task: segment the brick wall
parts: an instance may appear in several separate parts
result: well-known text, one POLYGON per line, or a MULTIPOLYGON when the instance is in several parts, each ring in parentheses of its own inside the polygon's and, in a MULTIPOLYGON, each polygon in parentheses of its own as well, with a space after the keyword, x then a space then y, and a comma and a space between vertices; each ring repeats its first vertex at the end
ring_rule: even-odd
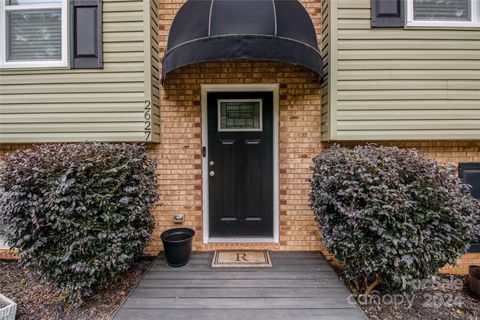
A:
MULTIPOLYGON (((195 250, 209 250, 217 248, 266 248, 274 250, 322 250, 328 256, 319 240, 320 235, 308 205, 309 186, 306 180, 310 174, 309 169, 312 157, 322 149, 331 145, 320 143, 320 108, 321 102, 320 85, 314 73, 302 68, 282 63, 243 61, 224 61, 213 63, 197 64, 179 69, 169 74, 167 83, 160 93, 161 103, 162 143, 149 145, 149 152, 159 163, 158 169, 160 204, 154 211, 156 225, 151 243, 147 250, 148 254, 154 255, 163 249, 159 237, 162 231, 174 226, 172 220, 174 213, 185 213, 186 220, 184 225, 195 229, 197 234, 193 246, 195 250), (201 113, 200 84, 240 84, 243 83, 280 83, 280 89, 280 137, 279 141, 280 181, 280 244, 226 244, 204 245, 202 241, 202 214, 201 139, 201 113)), ((440 163, 480 162, 480 142, 468 141, 402 141, 398 142, 386 141, 378 144, 416 147, 428 156, 437 159, 440 163)), ((160 25, 160 59, 163 56, 170 24, 184 0, 158 0, 160 25)), ((309 12, 320 36, 320 1, 314 0, 301 1, 309 12)), ((443 270, 450 272, 464 272, 469 263, 480 263, 480 254, 470 254, 459 260, 460 268, 447 267, 443 270)), ((0 154, 22 147, 14 145, 0 145, 0 154)), ((348 142, 344 145, 354 145, 348 142)))
MULTIPOLYGON (((312 71, 282 63, 242 61, 228 61, 224 62, 200 64, 183 68, 170 74, 167 83, 161 92, 162 130, 162 143, 151 148, 151 153, 159 163, 160 197, 163 205, 155 210, 156 220, 160 230, 173 226, 172 218, 175 213, 186 213, 186 226, 193 227, 197 234, 194 244, 194 249, 203 250, 234 245, 210 245, 206 246, 202 244, 202 194, 201 159, 201 126, 200 85, 215 83, 219 84, 240 83, 279 83, 280 141, 280 229, 281 235, 280 244, 267 246, 272 249, 309 250, 320 249, 318 229, 313 222, 311 212, 306 201, 308 197, 308 185, 305 181, 308 177, 312 156, 320 150, 320 84, 316 75, 312 71)), ((159 232, 155 232, 154 241, 149 252, 156 252, 160 249, 159 232)))
MULTIPOLYGON (((186 225, 194 228, 197 234, 194 244, 194 249, 205 250, 221 247, 245 247, 245 244, 229 244, 203 245, 202 238, 201 126, 200 84, 280 83, 280 230, 281 236, 279 244, 253 244, 248 247, 299 250, 317 250, 323 248, 317 240, 319 236, 318 229, 312 222, 312 215, 305 200, 308 194, 308 189, 306 183, 311 156, 320 150, 320 85, 314 73, 301 68, 282 63, 241 61, 225 61, 216 63, 199 64, 183 68, 168 75, 167 83, 161 91, 162 133, 162 144, 152 148, 151 153, 160 162, 160 195, 163 205, 155 211, 156 220, 160 230, 173 226, 172 217, 174 213, 181 212, 186 214, 186 225)), ((168 35, 172 21, 185 0, 158 0, 160 60, 165 52, 168 35)), ((316 29, 319 44, 321 40, 321 6, 319 0, 300 0, 311 17, 316 29)), ((160 249, 159 232, 156 232, 149 252, 156 252, 160 249)))

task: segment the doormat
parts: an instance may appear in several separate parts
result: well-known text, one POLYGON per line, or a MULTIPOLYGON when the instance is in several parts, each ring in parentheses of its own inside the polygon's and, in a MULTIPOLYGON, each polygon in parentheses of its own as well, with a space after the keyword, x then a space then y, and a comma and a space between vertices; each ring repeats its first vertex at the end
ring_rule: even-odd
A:
POLYGON ((241 250, 235 251, 227 250, 220 250, 215 252, 212 263, 212 267, 272 267, 272 264, 269 252, 265 250, 261 251, 251 250, 241 250))

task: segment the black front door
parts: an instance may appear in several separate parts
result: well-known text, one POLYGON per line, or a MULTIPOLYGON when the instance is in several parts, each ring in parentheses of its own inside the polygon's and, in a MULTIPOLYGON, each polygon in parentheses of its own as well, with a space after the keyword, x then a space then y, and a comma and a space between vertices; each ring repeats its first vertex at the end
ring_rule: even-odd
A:
POLYGON ((242 92, 240 93, 208 93, 208 156, 209 202, 209 228, 211 237, 273 237, 273 94, 269 92, 242 92))

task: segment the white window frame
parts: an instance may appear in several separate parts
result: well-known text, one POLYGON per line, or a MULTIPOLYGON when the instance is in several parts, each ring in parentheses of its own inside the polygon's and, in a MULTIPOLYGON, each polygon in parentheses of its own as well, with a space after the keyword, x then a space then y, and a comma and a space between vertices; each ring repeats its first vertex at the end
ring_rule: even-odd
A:
POLYGON ((472 21, 444 21, 440 20, 424 21, 418 21, 414 20, 414 0, 407 0, 407 27, 464 27, 469 28, 476 27, 480 27, 480 0, 470 0, 471 4, 472 21))
POLYGON ((7 6, 5 0, 0 0, 0 68, 31 68, 68 67, 68 12, 68 0, 62 0, 60 4, 43 4, 17 5, 7 6), (21 61, 6 61, 7 54, 6 51, 7 44, 6 43, 6 11, 33 10, 40 10, 42 9, 61 9, 62 20, 61 23, 61 36, 62 40, 61 49, 61 60, 43 60, 21 61))
POLYGON ((259 132, 263 131, 263 106, 262 99, 219 99, 218 101, 217 112, 218 128, 217 128, 219 132, 259 132), (221 128, 221 104, 224 102, 232 102, 236 103, 236 102, 240 103, 245 102, 255 102, 259 103, 259 128, 221 128))

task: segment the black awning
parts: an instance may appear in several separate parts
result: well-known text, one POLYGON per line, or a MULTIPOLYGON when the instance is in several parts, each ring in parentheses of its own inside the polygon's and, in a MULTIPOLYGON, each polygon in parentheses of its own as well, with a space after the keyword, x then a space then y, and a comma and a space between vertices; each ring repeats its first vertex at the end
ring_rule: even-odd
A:
POLYGON ((188 0, 180 9, 173 21, 168 39, 167 50, 163 61, 162 78, 164 80, 167 73, 183 66, 195 63, 232 59, 249 59, 265 61, 279 61, 302 66, 312 70, 322 77, 322 58, 318 49, 316 32, 313 24, 308 14, 302 5, 296 0, 188 0))

